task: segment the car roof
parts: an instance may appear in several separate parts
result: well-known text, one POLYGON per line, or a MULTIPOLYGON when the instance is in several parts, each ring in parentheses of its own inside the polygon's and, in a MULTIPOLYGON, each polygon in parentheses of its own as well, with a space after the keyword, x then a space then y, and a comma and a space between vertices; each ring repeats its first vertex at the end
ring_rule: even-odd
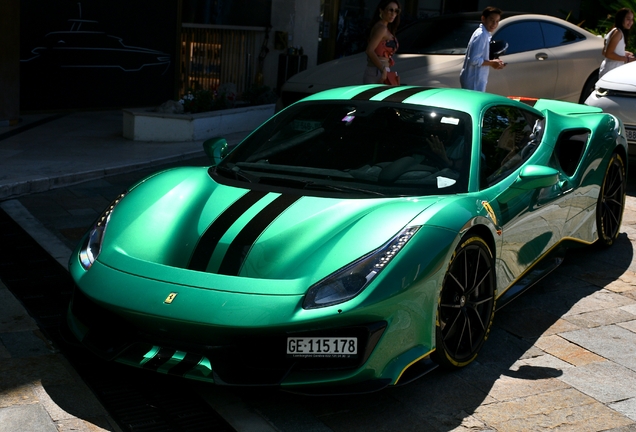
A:
MULTIPOLYGON (((549 15, 541 14, 537 14, 519 11, 504 11, 499 25, 521 20, 540 20, 547 21, 577 29, 583 32, 588 36, 593 34, 579 26, 564 19, 549 15)), ((459 20, 480 22, 481 18, 481 12, 475 11, 473 12, 466 12, 450 14, 445 14, 421 19, 410 23, 402 27, 398 30, 398 35, 409 28, 423 22, 446 21, 455 21, 459 20)))
POLYGON ((382 102, 389 102, 421 105, 438 107, 466 112, 477 117, 483 106, 493 104, 514 105, 527 110, 533 111, 541 117, 541 112, 524 103, 500 95, 457 88, 436 88, 413 86, 395 86, 378 85, 365 85, 341 87, 323 91, 307 97, 304 101, 353 100, 366 100, 382 102))
POLYGON ((504 18, 500 21, 500 25, 504 24, 508 24, 517 21, 528 21, 533 20, 550 22, 555 24, 568 27, 578 32, 583 34, 587 37, 597 37, 587 30, 579 26, 564 19, 556 17, 549 15, 540 14, 522 13, 516 13, 511 16, 506 16, 504 13, 504 18))

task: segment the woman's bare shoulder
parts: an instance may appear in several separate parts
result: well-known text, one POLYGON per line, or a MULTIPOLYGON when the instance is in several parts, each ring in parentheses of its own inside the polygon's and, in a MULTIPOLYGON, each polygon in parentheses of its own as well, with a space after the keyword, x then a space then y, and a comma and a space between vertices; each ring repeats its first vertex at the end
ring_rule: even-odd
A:
POLYGON ((373 34, 381 34, 385 35, 390 32, 389 31, 387 25, 382 21, 377 21, 373 26, 371 30, 372 35, 373 34))

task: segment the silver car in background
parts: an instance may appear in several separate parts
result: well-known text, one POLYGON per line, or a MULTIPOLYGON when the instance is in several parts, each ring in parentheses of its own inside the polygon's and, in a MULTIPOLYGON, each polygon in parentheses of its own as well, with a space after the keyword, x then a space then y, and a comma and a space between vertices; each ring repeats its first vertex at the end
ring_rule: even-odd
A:
MULTIPOLYGON (((567 21, 547 15, 505 13, 492 40, 508 42, 508 47, 504 55, 499 56, 508 64, 504 69, 490 72, 487 91, 506 96, 517 96, 555 99, 582 103, 592 91, 598 78, 598 70, 602 60, 603 39, 567 21)), ((460 87, 459 78, 468 42, 473 32, 479 25, 481 12, 440 16, 415 22, 402 28, 398 33, 399 47, 394 70, 398 72, 402 84, 432 87, 460 87)), ((367 62, 365 52, 327 62, 292 76, 280 89, 279 109, 313 93, 331 88, 362 83, 362 75, 367 62)))
POLYGON ((632 62, 621 66, 608 72, 600 79, 596 83, 595 89, 585 102, 586 105, 595 106, 603 109, 603 111, 610 113, 621 119, 624 123, 629 149, 629 156, 636 157, 636 62, 632 62))

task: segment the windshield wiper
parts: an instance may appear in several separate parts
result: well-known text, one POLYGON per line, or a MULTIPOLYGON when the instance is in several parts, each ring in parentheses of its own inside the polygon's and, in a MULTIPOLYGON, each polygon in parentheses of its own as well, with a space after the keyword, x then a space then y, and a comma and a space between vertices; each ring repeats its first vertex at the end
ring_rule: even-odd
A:
POLYGON ((385 197, 386 195, 380 192, 370 190, 366 189, 353 187, 339 184, 339 185, 328 184, 322 183, 318 183, 311 181, 306 181, 304 189, 323 190, 331 190, 341 192, 350 191, 357 192, 369 195, 373 195, 385 197))
POLYGON ((338 184, 338 185, 319 183, 309 180, 294 179, 286 177, 274 177, 264 176, 259 179, 259 183, 272 185, 289 187, 308 190, 325 190, 341 192, 356 192, 370 195, 385 196, 385 194, 375 191, 338 184))
POLYGON ((237 166, 233 164, 228 164, 226 165, 217 165, 215 168, 215 172, 219 172, 225 175, 229 175, 228 174, 237 180, 242 180, 246 181, 250 183, 259 183, 259 177, 252 175, 247 173, 237 166))
POLYGON ((277 186, 289 187, 308 190, 327 190, 341 192, 355 192, 370 195, 374 195, 384 197, 385 194, 375 191, 338 184, 338 185, 319 183, 312 181, 288 178, 288 177, 257 176, 249 174, 242 170, 238 166, 231 164, 226 165, 218 165, 214 169, 224 175, 229 175, 235 179, 240 180, 244 180, 251 183, 267 184, 277 186))

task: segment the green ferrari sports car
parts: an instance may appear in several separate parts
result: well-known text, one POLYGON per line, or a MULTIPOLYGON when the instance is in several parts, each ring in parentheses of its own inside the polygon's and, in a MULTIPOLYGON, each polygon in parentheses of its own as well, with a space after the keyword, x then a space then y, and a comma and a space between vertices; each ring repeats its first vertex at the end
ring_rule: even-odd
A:
POLYGON ((69 267, 76 285, 66 321, 71 332, 86 347, 102 357, 136 367, 226 386, 275 386, 288 391, 313 394, 366 392, 406 383, 437 367, 460 368, 473 362, 487 339, 496 311, 561 264, 566 248, 577 245, 611 245, 618 237, 625 202, 627 143, 621 120, 594 107, 551 100, 522 100, 460 89, 431 89, 409 86, 368 85, 333 89, 311 96, 280 111, 232 149, 222 137, 204 142, 211 167, 181 167, 158 172, 127 189, 104 211, 74 251, 69 267))

